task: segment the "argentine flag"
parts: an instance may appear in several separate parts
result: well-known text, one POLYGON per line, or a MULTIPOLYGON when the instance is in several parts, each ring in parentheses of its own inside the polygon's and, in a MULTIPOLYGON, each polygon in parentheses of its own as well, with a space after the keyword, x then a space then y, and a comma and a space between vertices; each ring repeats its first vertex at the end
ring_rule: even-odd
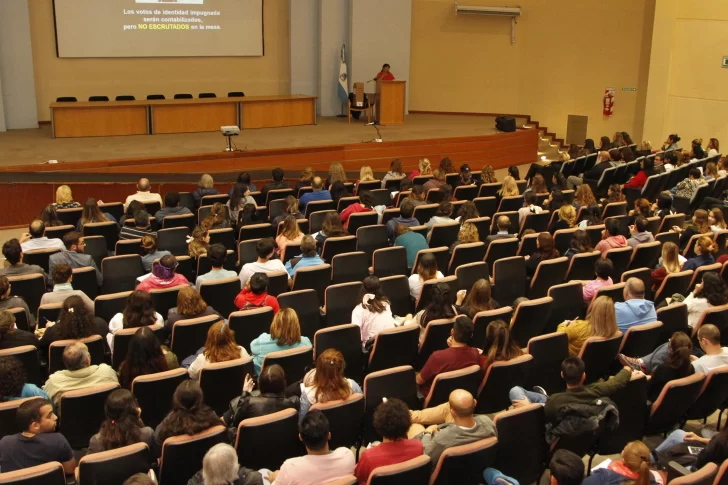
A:
POLYGON ((347 68, 346 61, 346 48, 344 43, 341 49, 341 61, 339 77, 338 95, 342 102, 343 103, 348 103, 348 97, 349 93, 348 82, 347 68))

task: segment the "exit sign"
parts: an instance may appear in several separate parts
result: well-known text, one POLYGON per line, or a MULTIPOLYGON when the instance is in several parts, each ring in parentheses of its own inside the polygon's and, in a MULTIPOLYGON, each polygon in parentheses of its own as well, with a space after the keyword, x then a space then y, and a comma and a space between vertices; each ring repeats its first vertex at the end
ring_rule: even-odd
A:
POLYGON ((722 67, 724 68, 728 68, 728 56, 724 56, 722 59, 722 67))
POLYGON ((636 92, 637 90, 637 88, 635 87, 623 87, 622 90, 624 92, 636 92))

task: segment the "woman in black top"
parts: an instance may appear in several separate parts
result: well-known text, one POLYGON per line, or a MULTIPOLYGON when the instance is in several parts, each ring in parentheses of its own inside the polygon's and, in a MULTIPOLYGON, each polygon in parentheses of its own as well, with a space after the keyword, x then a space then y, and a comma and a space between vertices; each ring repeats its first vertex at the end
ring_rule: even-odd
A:
POLYGON ((666 362, 657 366, 652 372, 651 377, 648 382, 647 395, 648 401, 653 402, 658 398, 663 388, 669 381, 689 376, 693 374, 694 370, 690 359, 692 347, 692 343, 690 337, 683 332, 675 332, 670 339, 668 347, 669 356, 666 362))
POLYGON ((16 320, 14 314, 7 310, 0 311, 0 350, 9 349, 26 345, 38 346, 38 340, 33 333, 23 330, 15 328, 16 320))
POLYGON ((28 323, 31 329, 35 327, 35 321, 34 314, 31 313, 26 303, 22 298, 15 296, 11 296, 11 284, 6 276, 0 276, 0 310, 8 310, 12 308, 23 308, 28 316, 29 320, 28 323))
POLYGON ((540 262, 560 257, 559 251, 554 247, 554 239, 552 235, 548 233, 540 233, 537 239, 537 246, 538 250, 526 261, 526 271, 528 277, 533 277, 540 262))
POLYGON ((95 335, 99 335, 105 337, 108 332, 108 324, 102 319, 94 316, 88 309, 81 298, 78 296, 74 295, 67 298, 64 302, 59 315, 58 320, 54 325, 47 327, 39 343, 41 351, 47 354, 50 344, 56 340, 71 339, 81 339, 95 335))

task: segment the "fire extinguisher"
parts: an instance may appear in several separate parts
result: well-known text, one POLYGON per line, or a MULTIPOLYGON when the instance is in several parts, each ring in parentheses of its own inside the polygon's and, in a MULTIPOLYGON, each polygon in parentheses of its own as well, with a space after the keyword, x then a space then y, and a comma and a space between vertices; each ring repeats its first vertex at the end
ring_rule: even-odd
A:
POLYGON ((614 88, 607 88, 604 95, 603 102, 603 114, 606 116, 612 116, 613 112, 614 102, 614 88))

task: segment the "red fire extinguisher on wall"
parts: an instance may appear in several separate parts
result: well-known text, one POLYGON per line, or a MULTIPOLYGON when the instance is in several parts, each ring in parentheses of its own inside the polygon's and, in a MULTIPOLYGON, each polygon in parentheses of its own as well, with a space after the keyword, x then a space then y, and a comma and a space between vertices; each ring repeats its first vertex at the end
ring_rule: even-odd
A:
POLYGON ((615 89, 613 88, 606 88, 605 93, 603 99, 603 114, 606 116, 612 116, 614 107, 615 89))

